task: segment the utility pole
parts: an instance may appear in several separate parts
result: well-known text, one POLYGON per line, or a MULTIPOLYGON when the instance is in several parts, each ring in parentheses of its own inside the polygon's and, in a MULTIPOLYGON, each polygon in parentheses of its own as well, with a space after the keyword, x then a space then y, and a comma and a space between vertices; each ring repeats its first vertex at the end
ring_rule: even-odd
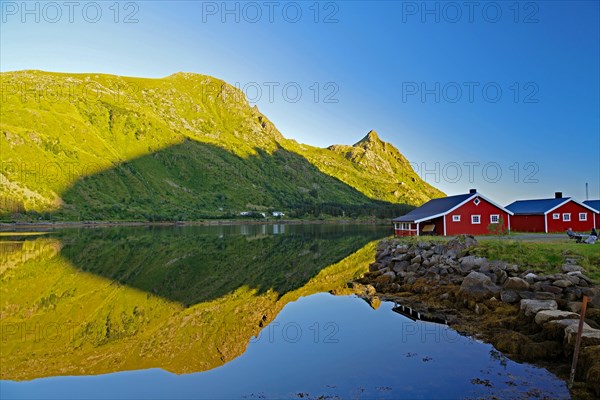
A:
POLYGON ((588 184, 586 181, 585 185, 586 191, 586 200, 589 200, 589 193, 588 188, 588 184))

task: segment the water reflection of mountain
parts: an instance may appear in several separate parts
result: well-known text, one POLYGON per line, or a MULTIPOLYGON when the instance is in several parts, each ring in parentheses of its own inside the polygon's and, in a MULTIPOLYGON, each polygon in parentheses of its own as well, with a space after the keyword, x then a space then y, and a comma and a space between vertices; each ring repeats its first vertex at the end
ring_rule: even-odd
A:
POLYGON ((21 246, 6 243, 2 246, 2 265, 11 265, 2 271, 2 379, 22 380, 45 376, 91 374, 156 367, 179 373, 207 370, 223 364, 243 353, 249 340, 274 318, 284 305, 302 296, 341 287, 354 276, 364 270, 373 256, 373 241, 387 233, 371 227, 291 226, 261 226, 198 228, 124 228, 66 231, 47 237, 23 241, 21 246))

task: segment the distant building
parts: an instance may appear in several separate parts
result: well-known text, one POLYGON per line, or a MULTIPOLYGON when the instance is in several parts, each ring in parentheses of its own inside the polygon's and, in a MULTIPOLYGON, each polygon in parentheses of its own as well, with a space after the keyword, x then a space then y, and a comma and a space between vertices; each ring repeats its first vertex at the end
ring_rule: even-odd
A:
POLYGON ((240 212, 240 216, 249 216, 253 213, 248 211, 242 211, 244 212, 240 212))
POLYGON ((598 211, 590 206, 579 202, 569 197, 563 199, 562 192, 556 192, 554 198, 515 201, 505 207, 514 214, 512 221, 512 227, 514 231, 531 232, 543 232, 547 233, 558 232, 563 232, 570 228, 575 231, 582 232, 590 230, 596 226, 596 219, 598 211))
POLYGON ((272 211, 272 216, 275 217, 283 217, 285 214, 282 212, 278 211, 274 211, 273 213, 272 211))
POLYGON ((582 203, 589 207, 590 207, 596 211, 595 218, 595 228, 600 228, 600 200, 587 200, 582 203))
POLYGON ((475 189, 471 189, 469 193, 431 200, 423 205, 408 213, 393 220, 395 236, 418 236, 424 234, 450 235, 467 234, 478 235, 489 234, 488 225, 493 224, 501 224, 500 228, 504 231, 510 231, 512 212, 506 209, 480 194, 475 189))

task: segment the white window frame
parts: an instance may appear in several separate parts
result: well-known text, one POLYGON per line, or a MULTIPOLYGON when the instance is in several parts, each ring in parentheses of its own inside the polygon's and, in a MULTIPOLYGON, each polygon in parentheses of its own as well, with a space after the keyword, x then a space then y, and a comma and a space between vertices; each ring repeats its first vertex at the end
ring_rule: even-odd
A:
POLYGON ((401 230, 411 230, 411 223, 401 223, 401 230))
POLYGON ((500 221, 500 215, 498 214, 491 214, 490 217, 490 223, 499 223, 500 221), (496 221, 494 221, 494 217, 496 217, 496 221))
POLYGON ((554 221, 555 220, 559 220, 560 218, 560 213, 553 213, 552 217, 554 221))
POLYGON ((474 201, 473 201, 476 206, 478 206, 480 203, 481 202, 479 198, 475 198, 474 201))
POLYGON ((459 215, 453 215, 452 218, 452 222, 460 222, 461 220, 461 216, 459 215))
POLYGON ((587 213, 583 212, 584 213, 579 213, 579 221, 587 221, 587 213))
POLYGON ((571 220, 571 213, 563 213, 562 216, 562 221, 565 222, 570 222, 571 220))
POLYGON ((471 215, 471 224, 481 224, 481 215, 471 215), (475 220, 475 219, 477 219, 476 223, 475 220))

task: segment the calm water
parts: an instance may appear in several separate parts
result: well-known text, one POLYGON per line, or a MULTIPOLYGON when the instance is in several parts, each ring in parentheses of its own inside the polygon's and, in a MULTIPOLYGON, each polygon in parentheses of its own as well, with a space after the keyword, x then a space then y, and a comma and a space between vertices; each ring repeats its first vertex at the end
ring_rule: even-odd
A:
POLYGON ((72 399, 99 398, 169 399, 174 398, 465 398, 568 398, 566 384, 544 369, 513 362, 487 345, 461 336, 447 326, 411 320, 392 311, 393 304, 384 303, 376 310, 346 290, 345 283, 366 270, 373 257, 376 240, 389 234, 389 229, 370 226, 278 225, 165 228, 119 228, 84 230, 67 230, 38 237, 3 238, 1 245, 2 380, 0 397, 72 399))

